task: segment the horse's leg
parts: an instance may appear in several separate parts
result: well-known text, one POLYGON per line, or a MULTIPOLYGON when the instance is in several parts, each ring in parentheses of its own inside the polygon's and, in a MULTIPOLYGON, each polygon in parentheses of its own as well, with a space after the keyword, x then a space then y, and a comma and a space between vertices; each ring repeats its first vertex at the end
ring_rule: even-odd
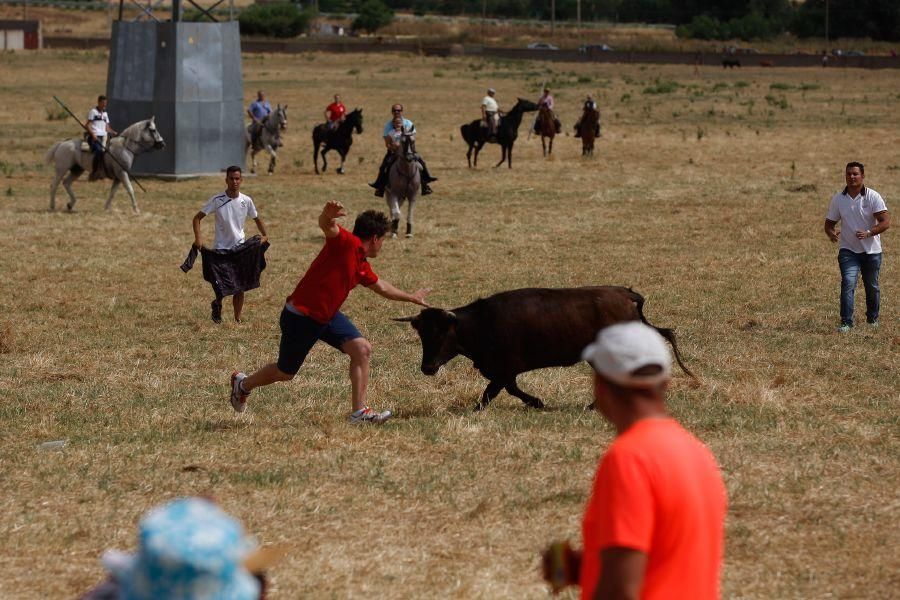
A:
POLYGON ((391 216, 391 237, 396 239, 399 222, 401 215, 398 196, 390 189, 387 198, 388 205, 391 216))
POLYGON ((70 200, 67 204, 67 210, 71 211, 74 207, 77 200, 72 189, 71 185, 76 177, 70 170, 65 176, 62 181, 64 189, 65 189, 70 199, 70 200))
POLYGON ((507 151, 507 147, 503 144, 501 147, 501 158, 499 162, 495 165, 495 169, 496 168, 502 165, 506 159, 507 151))
POLYGON ((251 166, 250 170, 251 174, 255 174, 257 165, 256 156, 258 152, 257 147, 253 146, 250 153, 251 162, 251 166))
POLYGON ((120 184, 120 180, 118 178, 114 178, 105 207, 107 211, 111 209, 111 203, 113 199, 120 184))
POLYGON ((344 170, 344 166, 347 150, 338 150, 341 160, 340 165, 336 172, 342 175, 346 172, 344 170))
POLYGON ((55 210, 55 198, 58 187, 63 178, 63 173, 62 175, 58 170, 50 187, 50 210, 53 211, 55 210))
POLYGON ((321 170, 324 174, 327 169, 327 164, 326 153, 331 150, 331 147, 326 145, 324 149, 323 147, 321 154, 321 157, 323 161, 323 165, 321 170))
POLYGON ((512 143, 511 143, 508 149, 507 154, 508 168, 511 169, 511 162, 512 150, 513 146, 512 143))
POLYGON ((406 238, 413 238, 413 216, 416 199, 416 195, 414 194, 408 198, 407 217, 406 238))
POLYGON ((268 167, 267 174, 269 175, 273 174, 276 162, 277 156, 276 150, 269 144, 266 149, 270 156, 270 162, 268 167))
POLYGON ((548 155, 552 155, 552 149, 554 138, 556 136, 552 136, 549 138, 549 142, 548 155))
POLYGON ((318 167, 318 159, 320 147, 320 143, 315 138, 313 139, 314 145, 314 165, 315 173, 320 174, 318 167))
POLYGON ((139 209, 136 200, 132 184, 129 177, 127 173, 122 173, 122 181, 125 188, 131 200, 133 210, 134 214, 139 214, 139 209))

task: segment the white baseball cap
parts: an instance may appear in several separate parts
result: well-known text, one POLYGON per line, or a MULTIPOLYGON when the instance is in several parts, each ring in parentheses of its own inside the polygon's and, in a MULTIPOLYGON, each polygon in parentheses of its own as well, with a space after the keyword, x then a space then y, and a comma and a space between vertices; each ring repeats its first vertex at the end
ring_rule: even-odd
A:
POLYGON ((595 342, 587 346, 582 353, 582 359, 588 361, 598 373, 613 382, 624 387, 651 387, 669 379, 671 375, 671 355, 663 337, 654 329, 637 320, 614 325, 601 329, 596 338, 595 342), (634 371, 652 365, 660 366, 661 371, 650 375, 635 375, 634 371))
POLYGON ((496 93, 495 89, 493 88, 488 88, 487 91, 487 93, 496 93))

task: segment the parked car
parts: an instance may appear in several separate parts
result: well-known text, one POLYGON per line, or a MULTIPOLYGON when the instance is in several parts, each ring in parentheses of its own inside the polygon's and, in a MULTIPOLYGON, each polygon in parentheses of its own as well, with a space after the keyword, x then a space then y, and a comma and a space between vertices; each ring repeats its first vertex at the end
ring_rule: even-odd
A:
POLYGON ((527 45, 527 49, 546 50, 558 50, 558 47, 552 44, 543 42, 534 42, 527 45))
POLYGON ((865 56, 865 52, 861 51, 851 50, 844 53, 844 56, 865 56))
POLYGON ((601 44, 586 44, 579 47, 579 52, 584 53, 588 53, 592 52, 599 51, 605 52, 614 51, 614 49, 606 44, 605 43, 601 44))

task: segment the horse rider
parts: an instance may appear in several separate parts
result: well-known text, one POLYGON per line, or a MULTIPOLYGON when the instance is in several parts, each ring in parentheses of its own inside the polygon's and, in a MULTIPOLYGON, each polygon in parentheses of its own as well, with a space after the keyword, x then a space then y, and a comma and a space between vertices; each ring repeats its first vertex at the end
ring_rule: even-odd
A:
MULTIPOLYGON (((583 118, 591 111, 597 111, 599 114, 598 105, 591 95, 587 95, 586 99, 583 106, 583 111, 582 115, 576 123, 575 126, 575 138, 580 137, 580 128, 583 118)), ((595 127, 595 137, 600 137, 600 128, 599 117, 595 127)))
MULTIPOLYGON (((553 109, 554 107, 554 100, 550 88, 545 86, 542 94, 537 103, 540 108, 545 107, 549 110, 554 122, 556 133, 561 133, 561 122, 557 117, 553 109)), ((537 125, 537 116, 535 117, 534 132, 539 134, 540 132, 537 125)))
MULTIPOLYGON (((375 196, 383 198, 388 179, 389 169, 398 155, 393 151, 395 147, 394 140, 395 134, 394 119, 400 118, 403 132, 409 135, 414 135, 416 131, 414 123, 403 116, 403 106, 395 103, 392 107, 392 118, 385 123, 383 134, 386 151, 375 182, 368 184, 375 189, 375 196)), ((432 190, 429 184, 438 179, 431 176, 423 159, 416 151, 414 145, 412 149, 421 168, 422 196, 431 194, 432 190)))
POLYGON ((346 112, 346 107, 342 102, 339 95, 335 94, 334 97, 334 101, 326 107, 325 112, 326 126, 328 130, 334 130, 345 120, 346 112))
POLYGON ((247 113, 252 118, 251 129, 251 144, 254 145, 256 144, 263 126, 263 121, 272 113, 272 108, 270 104, 266 99, 266 93, 262 90, 257 91, 257 100, 250 104, 247 113))
POLYGON ((488 128, 488 136, 496 136, 500 116, 499 105, 495 97, 496 92, 494 88, 487 88, 487 94, 483 99, 481 104, 482 122, 482 127, 488 128))
POLYGON ((90 179, 95 179, 99 177, 98 173, 101 163, 107 139, 107 133, 113 135, 117 135, 117 131, 113 130, 109 123, 109 117, 106 110, 107 104, 107 97, 104 95, 99 95, 97 101, 97 105, 88 112, 87 119, 88 124, 86 137, 93 153, 92 171, 90 175, 90 179))

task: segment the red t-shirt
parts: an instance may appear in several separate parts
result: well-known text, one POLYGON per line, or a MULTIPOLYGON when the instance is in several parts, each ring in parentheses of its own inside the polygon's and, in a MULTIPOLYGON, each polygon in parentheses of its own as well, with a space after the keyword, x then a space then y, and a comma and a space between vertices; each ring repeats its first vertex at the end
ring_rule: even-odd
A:
POLYGON ((329 104, 325 111, 329 111, 329 117, 331 121, 335 121, 343 117, 346 112, 346 109, 343 103, 336 103, 332 102, 334 103, 329 104))
POLYGON ((378 277, 372 270, 366 259, 361 240, 350 232, 339 226, 339 236, 326 239, 324 246, 287 300, 300 312, 323 324, 331 321, 353 288, 360 283, 367 287, 372 285, 378 281, 378 277))
POLYGON ((647 554, 647 563, 641 593, 643 599, 672 599, 711 600, 719 597, 719 582, 723 553, 727 493, 716 461, 710 450, 674 420, 668 419, 641 419, 618 437, 602 459, 583 521, 584 554, 582 559, 581 582, 582 598, 592 598, 600 578, 602 550, 614 547, 630 548, 647 554))

